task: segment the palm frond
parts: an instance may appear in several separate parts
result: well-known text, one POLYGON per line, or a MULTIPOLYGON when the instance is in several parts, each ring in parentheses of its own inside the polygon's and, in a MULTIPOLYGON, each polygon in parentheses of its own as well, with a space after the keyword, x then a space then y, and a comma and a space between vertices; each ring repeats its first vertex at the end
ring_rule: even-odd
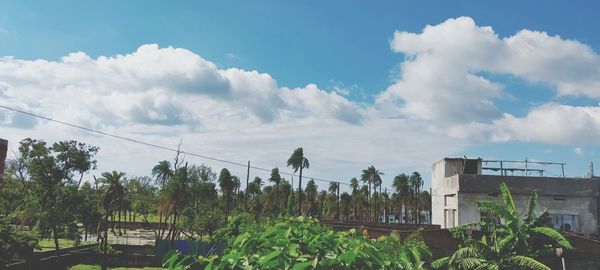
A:
POLYGON ((441 268, 445 266, 450 262, 451 258, 449 255, 448 257, 444 257, 436 260, 432 262, 431 263, 431 267, 435 268, 436 269, 441 268))
POLYGON ((526 257, 527 256, 514 255, 516 256, 511 256, 508 260, 511 264, 528 269, 539 270, 551 270, 551 269, 542 263, 532 258, 526 257))
POLYGON ((495 202, 485 200, 483 201, 479 201, 478 203, 478 207, 481 212, 488 214, 496 215, 503 219, 510 221, 514 220, 514 215, 505 208, 501 206, 495 202))
POLYGON ((538 234, 543 235, 549 238, 560 245, 565 248, 571 249, 573 248, 569 241, 561 234, 557 231, 552 228, 546 227, 535 227, 537 228, 533 228, 533 231, 538 234))
POLYGON ((485 260, 479 258, 471 257, 469 258, 464 258, 459 260, 458 263, 461 269, 473 269, 485 264, 485 260))
POLYGON ((514 214, 516 214, 516 207, 513 199, 509 189, 508 188, 505 182, 502 182, 500 185, 500 190, 505 204, 508 209, 508 211, 514 214))
POLYGON ((528 205, 527 220, 529 222, 534 222, 536 218, 535 214, 535 210, 537 207, 537 193, 533 192, 530 196, 528 205))

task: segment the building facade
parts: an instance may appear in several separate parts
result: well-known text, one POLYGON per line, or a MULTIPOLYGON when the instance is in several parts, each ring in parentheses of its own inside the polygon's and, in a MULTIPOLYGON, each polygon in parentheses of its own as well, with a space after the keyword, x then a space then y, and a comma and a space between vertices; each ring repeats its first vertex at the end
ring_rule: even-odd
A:
POLYGON ((443 228, 450 228, 462 224, 480 221, 482 216, 477 207, 477 202, 481 200, 491 200, 500 202, 502 198, 499 194, 499 186, 502 182, 506 183, 510 190, 516 205, 520 212, 526 214, 530 193, 535 192, 538 196, 538 208, 547 210, 555 229, 587 234, 598 232, 598 216, 600 205, 600 180, 596 178, 575 178, 536 176, 487 175, 482 173, 482 165, 485 161, 479 159, 445 158, 432 165, 432 224, 439 225, 443 228))

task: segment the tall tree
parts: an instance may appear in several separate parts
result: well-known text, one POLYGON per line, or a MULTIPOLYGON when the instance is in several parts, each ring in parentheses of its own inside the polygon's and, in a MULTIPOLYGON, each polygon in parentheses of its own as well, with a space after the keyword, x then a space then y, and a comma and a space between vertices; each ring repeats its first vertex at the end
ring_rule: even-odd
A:
POLYGON ((335 219, 339 219, 340 208, 339 201, 339 183, 337 182, 330 182, 329 185, 328 189, 331 194, 335 197, 336 213, 335 219))
POLYGON ((420 217, 421 215, 420 210, 421 206, 419 198, 419 195, 421 191, 421 187, 422 187, 424 183, 422 178, 419 173, 415 171, 411 175, 409 179, 409 184, 411 188, 412 192, 413 210, 413 221, 416 223, 420 223, 420 217))
POLYGON ((102 173, 102 178, 98 180, 103 184, 103 189, 104 193, 102 203, 104 210, 104 214, 102 219, 102 223, 99 223, 98 228, 98 235, 103 231, 104 235, 101 239, 102 240, 100 244, 102 250, 106 253, 108 245, 108 230, 109 226, 108 221, 108 217, 113 215, 114 211, 120 207, 122 198, 125 196, 125 189, 122 183, 123 178, 126 174, 122 172, 113 171, 111 172, 106 172, 102 173))
POLYGON ((316 185, 314 180, 312 179, 307 182, 307 183, 305 191, 307 200, 308 201, 309 207, 308 211, 310 215, 314 215, 316 212, 315 205, 316 207, 316 202, 318 194, 317 185, 316 185))
POLYGON ((104 198, 105 202, 105 206, 109 207, 104 209, 110 214, 114 214, 116 210, 118 212, 122 211, 123 201, 125 197, 126 191, 123 184, 124 180, 125 173, 121 172, 114 171, 110 172, 106 172, 102 173, 102 177, 100 180, 105 186, 105 194, 104 198))
POLYGON ((398 195, 399 206, 398 211, 398 217, 402 223, 404 220, 402 213, 403 207, 408 210, 407 205, 409 198, 411 195, 409 183, 409 177, 405 174, 400 174, 394 178, 392 186, 394 187, 395 191, 398 195))
POLYGON ((234 184, 231 173, 230 173, 228 169, 224 168, 220 171, 219 178, 218 177, 219 186, 221 190, 223 196, 224 210, 225 216, 228 216, 229 212, 229 204, 232 198, 233 188, 234 190, 234 184))
POLYGON ((70 181, 74 181, 75 173, 79 175, 77 182, 77 188, 80 187, 83 177, 88 171, 96 169, 96 162, 93 158, 98 152, 99 148, 94 146, 88 145, 84 143, 72 140, 70 141, 61 141, 53 144, 52 149, 56 156, 56 160, 61 164, 58 166, 63 167, 64 177, 70 181))
MULTIPOLYGON (((379 183, 382 181, 380 176, 384 174, 378 170, 372 165, 366 169, 362 171, 361 178, 362 181, 367 183, 368 185, 368 190, 367 203, 370 204, 371 190, 371 185, 373 184, 374 185, 379 183)), ((377 211, 373 211, 376 212, 373 214, 377 215, 377 211)))
POLYGON ((241 183, 240 179, 236 176, 232 176, 233 192, 233 209, 235 210, 237 205, 241 183))
POLYGON ((172 177, 174 173, 171 167, 171 163, 166 160, 162 160, 164 161, 161 161, 156 165, 152 168, 152 174, 156 179, 156 183, 162 187, 163 188, 164 188, 168 180, 172 177))
POLYGON ((275 186, 273 190, 273 196, 271 196, 275 198, 274 206, 276 206, 272 209, 274 210, 273 215, 276 216, 280 210, 279 206, 279 202, 280 186, 282 179, 279 172, 279 169, 276 167, 271 170, 271 174, 269 179, 267 179, 275 185, 275 186))
POLYGON ((287 162, 287 167, 291 166, 294 170, 295 174, 299 169, 299 174, 298 197, 298 214, 302 216, 302 211, 301 207, 302 203, 302 173, 304 168, 308 169, 310 165, 308 159, 304 155, 302 146, 295 150, 290 157, 287 162))
POLYGON ((38 215, 36 228, 44 236, 51 232, 54 238, 55 248, 59 249, 58 236, 68 224, 73 225, 75 221, 77 201, 77 183, 74 178, 75 174, 83 175, 96 164, 93 158, 97 151, 96 147, 73 141, 66 141, 54 143, 50 148, 44 141, 27 138, 19 143, 19 158, 25 169, 24 175, 28 175, 32 182, 30 196, 29 205, 38 215))

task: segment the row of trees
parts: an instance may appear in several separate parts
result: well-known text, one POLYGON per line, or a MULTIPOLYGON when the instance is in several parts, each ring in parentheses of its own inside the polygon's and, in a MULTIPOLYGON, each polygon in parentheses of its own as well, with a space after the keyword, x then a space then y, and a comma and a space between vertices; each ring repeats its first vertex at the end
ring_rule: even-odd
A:
POLYGON ((320 190, 312 178, 302 186, 302 172, 309 167, 309 161, 305 156, 302 148, 297 148, 286 162, 295 172, 299 172, 298 188, 294 190, 293 182, 282 177, 278 168, 273 168, 267 179, 256 177, 242 190, 240 179, 225 168, 218 172, 204 164, 196 165, 187 163, 178 153, 172 162, 166 160, 158 162, 151 170, 151 177, 128 177, 124 172, 114 171, 103 173, 92 181, 83 181, 85 175, 96 168, 95 156, 99 148, 75 141, 64 141, 49 145, 42 140, 26 139, 20 143, 17 155, 7 162, 6 183, 1 190, 0 215, 8 217, 15 223, 31 226, 44 238, 54 238, 55 248, 59 248, 58 238, 78 238, 80 233, 77 223, 83 224, 83 238, 87 241, 88 233, 95 234, 99 240, 106 240, 108 231, 119 236, 126 232, 120 225, 122 221, 142 221, 159 223, 154 232, 157 237, 173 239, 180 237, 195 238, 211 235, 232 213, 248 213, 255 219, 285 215, 307 215, 323 219, 337 219, 363 221, 378 221, 385 215, 394 214, 399 217, 401 222, 421 223, 430 211, 430 194, 422 190, 423 180, 417 171, 410 175, 400 174, 393 179, 393 190, 382 189, 382 172, 371 166, 362 171, 360 179, 354 178, 350 180, 350 192, 340 192, 340 182, 330 182, 326 190, 320 190))
POLYGON ((478 202, 479 211, 486 214, 481 221, 456 227, 451 230, 458 243, 458 248, 452 255, 432 260, 433 255, 421 235, 422 230, 418 230, 402 238, 395 232, 373 239, 368 238, 354 229, 342 232, 323 227, 314 219, 296 218, 283 218, 255 223, 243 214, 234 216, 226 226, 219 230, 220 238, 227 244, 222 254, 208 254, 208 256, 183 255, 177 251, 172 251, 165 256, 164 266, 172 270, 203 269, 237 269, 242 265, 252 269, 411 269, 458 269, 462 270, 481 269, 521 269, 550 270, 550 266, 555 267, 554 248, 572 249, 570 242, 558 232, 553 229, 545 211, 539 212, 536 193, 532 193, 525 215, 520 214, 505 183, 501 183, 500 188, 502 203, 486 200, 478 202))

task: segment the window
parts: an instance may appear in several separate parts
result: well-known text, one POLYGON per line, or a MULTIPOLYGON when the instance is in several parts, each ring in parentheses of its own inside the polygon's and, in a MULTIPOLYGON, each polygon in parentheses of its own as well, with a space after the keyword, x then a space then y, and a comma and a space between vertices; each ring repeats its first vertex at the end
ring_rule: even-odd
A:
POLYGON ((481 212, 480 213, 480 221, 483 222, 492 222, 492 221, 498 225, 501 225, 502 223, 499 216, 497 215, 493 215, 481 212))
POLYGON ((557 230, 559 230, 567 232, 577 231, 577 217, 576 215, 564 214, 550 214, 549 216, 552 222, 553 227, 557 230))
POLYGON ((454 199, 455 194, 451 194, 449 195, 445 195, 444 198, 444 206, 446 206, 446 207, 450 205, 450 201, 451 201, 453 197, 454 199))
POLYGON ((444 222, 445 228, 451 228, 455 226, 456 226, 456 222, 455 217, 456 213, 456 209, 445 209, 444 212, 444 222))

